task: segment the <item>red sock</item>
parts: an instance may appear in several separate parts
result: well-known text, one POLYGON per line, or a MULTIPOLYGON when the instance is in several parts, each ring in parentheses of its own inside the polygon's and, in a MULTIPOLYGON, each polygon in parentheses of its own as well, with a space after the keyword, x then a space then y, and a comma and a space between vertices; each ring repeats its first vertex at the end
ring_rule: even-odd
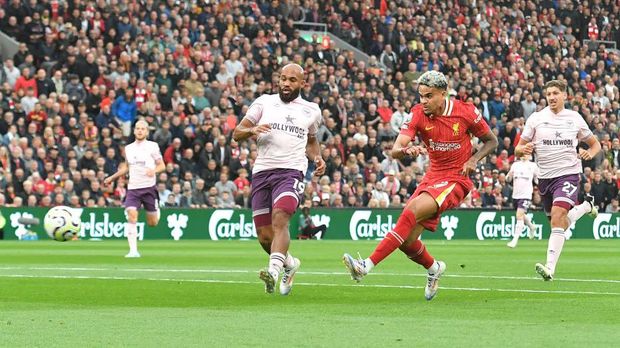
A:
POLYGON ((385 237, 377 246, 375 250, 371 255, 370 258, 374 265, 376 265, 401 246, 408 237, 416 224, 416 219, 414 214, 410 209, 405 209, 395 225, 394 229, 388 232, 385 237))
POLYGON ((435 260, 434 259, 427 250, 424 244, 421 240, 416 240, 416 241, 407 246, 403 246, 401 249, 408 257, 408 258, 417 263, 428 269, 432 266, 435 260))

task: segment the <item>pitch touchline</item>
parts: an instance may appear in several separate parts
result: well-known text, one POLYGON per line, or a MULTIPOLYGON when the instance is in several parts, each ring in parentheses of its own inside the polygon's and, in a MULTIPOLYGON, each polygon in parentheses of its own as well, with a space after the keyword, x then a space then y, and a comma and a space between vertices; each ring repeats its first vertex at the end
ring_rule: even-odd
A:
MULTIPOLYGON (((147 268, 100 268, 78 267, 0 267, 0 270, 51 270, 74 271, 110 271, 133 272, 163 272, 186 273, 217 273, 228 274, 237 273, 244 274, 257 272, 253 270, 247 270, 233 269, 229 270, 221 269, 169 269, 147 268)), ((475 278, 505 280, 533 280, 540 281, 540 277, 499 276, 491 275, 461 275, 447 274, 442 277, 455 278, 475 278)), ((602 283, 620 283, 620 280, 606 279, 587 279, 565 278, 553 278, 557 281, 571 282, 602 283)), ((426 273, 378 273, 370 273, 369 276, 421 276, 426 277, 426 273)), ((348 275, 348 272, 332 272, 310 271, 299 271, 298 274, 315 275, 348 275)))
MULTIPOLYGON (((261 282, 224 280, 208 279, 184 279, 162 278, 144 278, 105 276, 80 276, 50 275, 7 274, 9 275, 0 275, 0 278, 23 278, 46 279, 82 279, 105 280, 139 280, 169 282, 206 283, 219 284, 264 284, 261 282)), ((450 287, 441 287, 442 290, 475 291, 498 292, 530 293, 553 294, 570 294, 593 295, 605 295, 620 296, 620 293, 614 292, 573 291, 562 290, 552 291, 545 290, 523 289, 482 288, 450 287)), ((422 289, 425 288, 421 286, 401 285, 365 284, 347 284, 325 283, 312 283, 296 282, 295 285, 300 286, 348 287, 384 288, 407 289, 422 289)))

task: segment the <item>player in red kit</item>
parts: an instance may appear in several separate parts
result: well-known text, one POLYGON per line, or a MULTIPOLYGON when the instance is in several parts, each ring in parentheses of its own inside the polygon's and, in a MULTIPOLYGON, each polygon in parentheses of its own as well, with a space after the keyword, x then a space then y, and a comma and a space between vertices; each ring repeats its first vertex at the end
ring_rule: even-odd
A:
POLYGON ((343 260, 353 279, 359 282, 375 266, 398 248, 411 260, 425 267, 429 271, 425 291, 425 298, 431 301, 438 289, 438 281, 446 269, 445 263, 434 259, 419 238, 424 228, 435 232, 441 213, 448 209, 457 207, 474 186, 468 176, 475 171, 477 163, 497 147, 497 139, 474 105, 456 100, 447 99, 447 79, 441 72, 430 71, 423 74, 418 81, 419 85, 420 103, 412 108, 412 118, 410 122, 403 125, 391 151, 393 157, 398 159, 408 156, 416 157, 420 154, 428 152, 430 159, 430 168, 404 209, 394 228, 390 230, 367 259, 356 259, 344 253, 343 260), (471 136, 479 138, 485 144, 472 155, 471 136), (417 135, 425 146, 410 145, 417 135))

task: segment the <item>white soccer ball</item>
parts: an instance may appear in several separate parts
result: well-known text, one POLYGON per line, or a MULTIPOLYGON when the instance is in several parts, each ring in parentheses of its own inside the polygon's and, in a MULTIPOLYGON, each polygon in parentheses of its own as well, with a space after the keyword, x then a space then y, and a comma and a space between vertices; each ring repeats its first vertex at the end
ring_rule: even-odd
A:
POLYGON ((65 241, 72 240, 74 236, 79 234, 81 226, 81 221, 71 208, 64 206, 57 206, 50 209, 46 214, 44 218, 44 229, 51 239, 58 241, 65 241))

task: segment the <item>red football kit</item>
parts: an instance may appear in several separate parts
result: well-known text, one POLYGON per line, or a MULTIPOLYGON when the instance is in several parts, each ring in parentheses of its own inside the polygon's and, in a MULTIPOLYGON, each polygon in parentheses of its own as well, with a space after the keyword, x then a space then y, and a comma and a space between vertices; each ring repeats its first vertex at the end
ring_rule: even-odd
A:
POLYGON ((428 230, 435 231, 439 220, 440 214, 447 209, 457 207, 473 187, 471 180, 462 174, 463 167, 472 154, 471 136, 480 137, 491 130, 476 107, 470 103, 465 103, 458 100, 448 100, 442 116, 428 116, 424 114, 422 105, 418 104, 411 109, 412 117, 411 121, 402 125, 400 133, 415 139, 416 135, 423 141, 430 157, 430 168, 419 185, 411 198, 415 197, 425 192, 432 196, 438 204, 438 211, 436 215, 420 223, 428 230))

